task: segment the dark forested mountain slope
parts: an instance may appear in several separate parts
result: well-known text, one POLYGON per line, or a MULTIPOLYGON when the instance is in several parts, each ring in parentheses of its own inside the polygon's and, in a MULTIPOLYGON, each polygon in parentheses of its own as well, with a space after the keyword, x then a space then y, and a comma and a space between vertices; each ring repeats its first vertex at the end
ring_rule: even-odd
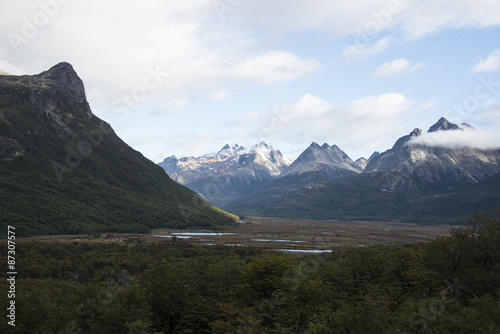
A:
POLYGON ((216 208, 204 201, 195 193, 171 180, 163 170, 124 143, 114 132, 108 124, 93 115, 86 99, 83 83, 70 64, 62 63, 39 75, 29 76, 0 76, 0 200, 0 220, 3 226, 9 224, 15 226, 19 235, 65 233, 78 233, 106 231, 144 232, 157 227, 210 227, 234 222, 234 217, 216 208))

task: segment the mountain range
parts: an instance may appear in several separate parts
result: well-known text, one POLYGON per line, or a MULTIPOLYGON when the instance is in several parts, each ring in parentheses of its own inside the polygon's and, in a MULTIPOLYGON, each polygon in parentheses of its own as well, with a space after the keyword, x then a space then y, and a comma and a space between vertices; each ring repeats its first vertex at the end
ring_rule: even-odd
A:
POLYGON ((87 101, 83 83, 69 63, 60 63, 49 70, 34 76, 10 76, 0 75, 0 200, 0 229, 7 231, 6 225, 15 226, 17 235, 109 232, 147 232, 154 228, 167 227, 215 227, 227 224, 234 224, 237 218, 204 201, 199 195, 169 178, 162 169, 123 142, 108 124, 94 115, 87 101))
MULTIPOLYGON (((414 129, 411 133, 398 139, 392 148, 380 154, 374 153, 366 163, 366 167, 362 170, 360 165, 355 163, 342 151, 335 146, 313 144, 275 180, 243 199, 228 204, 224 208, 242 214, 330 219, 373 219, 427 223, 457 222, 479 210, 491 209, 500 205, 500 189, 493 186, 498 184, 500 177, 500 149, 485 150, 468 147, 447 147, 439 144, 433 145, 421 144, 414 140, 424 135, 422 129, 414 129)), ((456 125, 442 118, 429 129, 428 133, 444 134, 449 131, 474 131, 469 124, 456 125)))
POLYGON ((454 124, 442 118, 425 133, 418 128, 397 140, 393 147, 382 153, 375 152, 369 159, 362 158, 354 161, 336 145, 312 143, 295 161, 291 161, 278 150, 263 142, 248 150, 238 145, 226 145, 218 152, 197 157, 178 158, 173 155, 156 165, 123 142, 108 124, 94 115, 87 101, 83 83, 69 63, 60 63, 47 71, 31 76, 0 75, 0 227, 15 226, 18 235, 108 232, 146 232, 156 228, 213 228, 237 222, 238 217, 214 206, 211 202, 228 211, 240 214, 328 219, 360 219, 428 223, 456 222, 479 210, 486 210, 500 205, 500 149, 477 149, 469 145, 451 147, 439 144, 439 136, 467 134, 474 129, 468 124, 454 124), (422 140, 431 135, 435 142, 422 140))
POLYGON ((227 143, 219 152, 204 155, 199 157, 186 157, 178 159, 174 156, 169 157, 159 164, 172 179, 194 190, 215 205, 222 206, 230 202, 244 197, 250 194, 276 179, 290 164, 291 160, 286 157, 279 151, 263 142, 248 150, 237 144, 231 147, 227 143))
MULTIPOLYGON (((498 183, 500 170, 500 149, 487 150, 470 147, 449 147, 445 145, 420 143, 417 139, 423 138, 424 132, 417 128, 397 140, 392 148, 382 153, 374 152, 369 159, 361 158, 354 161, 336 145, 320 144, 313 142, 293 163, 272 147, 262 143, 246 153, 245 149, 237 145, 231 147, 227 144, 220 152, 196 158, 167 158, 160 164, 172 178, 196 191, 209 200, 227 210, 240 214, 329 219, 373 219, 430 223, 447 222, 456 222, 479 210, 493 208, 500 205, 500 191, 491 186, 498 183)), ((475 131, 469 124, 454 124, 442 117, 426 133, 435 135, 458 134, 465 131, 475 131)))

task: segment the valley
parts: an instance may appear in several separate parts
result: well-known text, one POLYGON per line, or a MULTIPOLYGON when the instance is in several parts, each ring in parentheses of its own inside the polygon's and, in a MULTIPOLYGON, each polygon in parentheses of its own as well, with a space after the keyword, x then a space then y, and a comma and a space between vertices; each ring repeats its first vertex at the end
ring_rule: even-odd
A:
POLYGON ((350 221, 298 219, 259 217, 251 217, 244 223, 226 227, 221 230, 191 230, 157 229, 148 234, 126 233, 120 233, 89 235, 82 234, 76 235, 43 236, 18 240, 23 241, 52 242, 121 243, 131 243, 183 241, 200 246, 225 246, 250 247, 266 250, 283 250, 293 253, 307 253, 322 252, 353 247, 362 247, 380 244, 390 245, 422 242, 449 234, 450 225, 422 225, 406 223, 367 221, 350 221))

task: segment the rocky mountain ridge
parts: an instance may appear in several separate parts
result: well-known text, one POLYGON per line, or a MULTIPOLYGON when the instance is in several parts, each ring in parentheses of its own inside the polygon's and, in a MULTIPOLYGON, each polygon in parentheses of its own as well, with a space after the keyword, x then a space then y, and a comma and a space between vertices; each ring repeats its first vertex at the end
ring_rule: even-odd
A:
MULTIPOLYGON (((392 148, 370 160, 364 171, 365 174, 383 174, 384 178, 379 178, 375 183, 378 187, 390 191, 451 192, 465 188, 495 174, 500 172, 500 150, 492 150, 488 151, 474 148, 449 148, 441 146, 436 146, 413 144, 412 139, 423 135, 423 131, 415 128, 410 134, 400 138, 392 148)), ((465 126, 470 132, 472 127, 466 124, 461 126, 451 123, 442 117, 437 123, 430 127, 428 133, 443 131, 464 131, 465 126)))
MULTIPOLYGON (((478 203, 484 203, 486 209, 500 203, 500 190, 495 192, 488 184, 489 180, 497 180, 500 170, 500 149, 484 150, 468 147, 456 148, 438 144, 434 145, 416 144, 414 139, 424 135, 422 129, 414 129, 411 133, 398 139, 392 148, 382 153, 374 152, 362 173, 358 171, 348 175, 332 178, 326 173, 322 173, 320 168, 312 168, 306 173, 284 173, 275 180, 244 199, 228 204, 225 208, 242 214, 246 214, 329 219, 377 219, 418 222, 422 223, 429 222, 457 221, 475 212, 478 203), (457 198, 466 198, 468 206, 461 206, 457 198), (473 198, 467 198, 471 193, 473 198)), ((458 126, 441 117, 427 132, 445 134, 450 131, 474 131, 470 125, 464 124, 458 126)), ((314 164, 322 147, 314 143, 307 151, 313 149, 313 153, 304 154, 302 162, 294 163, 290 166, 310 163, 314 164)), ((341 159, 347 166, 351 166, 352 160, 341 159)), ((323 145, 323 149, 328 149, 328 145, 323 145)), ((339 163, 337 159, 330 160, 339 163)))
POLYGON ((197 192, 212 203, 220 206, 249 194, 278 177, 291 161, 279 151, 263 142, 247 150, 237 144, 231 147, 227 144, 218 152, 195 157, 186 157, 178 159, 174 156, 167 158, 159 164, 171 178, 197 192))
POLYGON ((284 171, 279 177, 283 177, 287 175, 299 174, 311 172, 317 172, 324 173, 327 178, 333 179, 339 177, 343 177, 360 173, 363 171, 349 156, 336 145, 330 146, 326 143, 321 146, 314 142, 288 167, 284 171))

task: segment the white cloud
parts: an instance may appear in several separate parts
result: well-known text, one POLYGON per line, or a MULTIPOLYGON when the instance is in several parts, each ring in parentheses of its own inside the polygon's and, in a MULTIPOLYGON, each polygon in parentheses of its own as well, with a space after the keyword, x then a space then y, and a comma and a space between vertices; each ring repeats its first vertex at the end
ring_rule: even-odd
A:
POLYGON ((377 96, 370 96, 358 99, 349 104, 348 108, 349 112, 362 116, 376 118, 378 119, 391 116, 396 115, 410 108, 415 102, 406 98, 403 94, 395 93, 388 93, 377 96))
POLYGON ((475 74, 483 72, 492 72, 496 71, 500 69, 500 49, 495 49, 486 59, 482 58, 481 57, 480 61, 471 68, 471 72, 475 74))
POLYGON ((498 132, 498 124, 500 124, 500 101, 492 99, 489 99, 483 106, 475 110, 466 120, 466 122, 476 125, 483 129, 486 129, 491 132, 498 132))
MULTIPOLYGON (((481 28, 492 27, 500 25, 500 2, 495 0, 358 0, 344 1, 312 0, 308 1, 278 0, 269 1, 263 0, 233 1, 238 4, 226 16, 232 26, 240 28, 254 27, 256 23, 262 31, 294 32, 304 30, 312 30, 323 31, 326 35, 340 38, 355 36, 361 32, 370 33, 370 28, 375 28, 379 34, 396 30, 409 39, 415 39, 450 29, 463 28, 481 28), (375 27, 378 22, 379 26, 375 27)), ((358 43, 349 41, 350 46, 358 43)), ((370 39, 379 39, 369 35, 370 39)))
POLYGON ((256 124, 259 120, 260 116, 258 113, 254 112, 250 112, 243 115, 234 120, 227 122, 226 123, 227 126, 232 127, 237 127, 250 126, 256 124))
POLYGON ((7 73, 13 75, 18 75, 25 74, 22 69, 21 69, 17 66, 6 61, 2 59, 0 59, 0 72, 2 72, 7 73))
POLYGON ((362 151, 366 155, 385 147, 391 147, 393 138, 399 136, 405 129, 401 127, 402 120, 412 119, 411 107, 416 103, 401 94, 389 93, 376 96, 368 96, 357 99, 346 105, 334 105, 317 96, 310 94, 306 94, 300 97, 296 103, 277 106, 262 114, 257 122, 252 123, 253 131, 247 131, 251 142, 265 141, 280 149, 293 159, 313 141, 320 142, 326 142, 331 145, 336 144, 347 153, 354 151, 358 153, 362 151))
POLYGON ((251 81, 270 83, 278 81, 285 81, 290 80, 307 75, 319 69, 320 65, 318 61, 314 59, 303 60, 295 54, 276 51, 272 51, 263 55, 250 58, 237 63, 225 70, 231 76, 245 78, 251 81))
POLYGON ((417 63, 412 65, 408 60, 402 58, 381 65, 376 69, 375 76, 380 77, 384 76, 388 76, 400 74, 404 74, 412 72, 416 70, 422 66, 422 63, 417 63))
POLYGON ((391 37, 385 37, 373 43, 371 39, 361 44, 355 44, 348 46, 342 45, 342 49, 341 54, 344 59, 348 63, 352 62, 351 61, 360 59, 379 53, 385 50, 389 47, 393 40, 391 37))
POLYGON ((211 93, 210 97, 214 100, 221 100, 229 98, 233 95, 233 93, 227 89, 220 89, 211 93))
POLYGON ((500 11, 500 2, 493 0, 432 0, 428 1, 412 0, 400 0, 405 8, 397 18, 398 23, 406 38, 409 39, 418 39, 430 34, 434 34, 440 32, 451 29, 464 28, 481 28, 492 27, 500 25, 500 16, 496 14, 500 11))
MULTIPOLYGON (((176 99, 180 96, 191 104, 197 100, 216 100, 226 98, 236 89, 250 85, 270 84, 290 81, 313 73, 321 67, 317 60, 286 51, 259 47, 256 39, 249 37, 249 30, 233 29, 216 21, 216 12, 213 7, 213 1, 203 0, 162 1, 152 0, 146 5, 129 0, 118 3, 91 0, 84 2, 70 2, 58 8, 45 24, 36 28, 36 33, 17 46, 18 53, 6 37, 0 41, 2 64, 17 64, 10 66, 2 66, 3 70, 16 74, 39 73, 64 60, 72 63, 88 89, 93 91, 91 103, 95 110, 108 110, 115 100, 143 82, 148 67, 157 67, 169 73, 158 88, 150 92, 143 104, 176 99)), ((35 15, 45 11, 36 1, 32 1, 29 6, 25 3, 5 2, 0 3, 0 30, 7 34, 12 33, 23 36, 24 16, 29 21, 35 15)))
MULTIPOLYGON (((408 131, 402 124, 412 122, 413 102, 400 93, 382 94, 378 87, 374 87, 375 96, 366 96, 351 102, 336 103, 305 92, 324 92, 332 81, 324 79, 332 72, 326 72, 316 81, 300 80, 322 69, 330 69, 318 59, 328 63, 343 43, 348 46, 343 51, 354 60, 380 54, 400 44, 400 36, 413 39, 452 29, 466 27, 480 28, 500 26, 500 0, 363 0, 337 1, 320 0, 222 1, 232 7, 221 20, 214 6, 215 0, 149 0, 147 4, 131 0, 113 1, 88 0, 84 1, 65 1, 43 26, 15 51, 8 38, 0 39, 0 69, 13 74, 38 73, 61 61, 70 61, 84 81, 93 111, 114 125, 116 120, 125 133, 135 133, 124 139, 135 147, 142 148, 137 129, 144 128, 155 138, 181 138, 186 141, 193 137, 189 147, 196 147, 198 141, 252 137, 251 145, 262 129, 271 129, 272 145, 294 149, 313 140, 341 144, 348 151, 352 149, 392 146, 391 138, 408 131), (115 100, 143 83, 148 67, 159 68, 167 74, 156 89, 149 91, 145 100, 125 118, 108 111, 115 100), (283 91, 277 101, 289 101, 290 96, 303 96, 294 103, 269 108, 270 98, 277 91, 283 91), (193 115, 209 115, 212 123, 192 128, 193 115), (229 98, 234 107, 232 112, 219 111, 216 101, 229 98), (239 120, 237 131, 230 129, 231 118, 239 120), (389 12, 391 2, 400 4, 398 11, 389 12), (199 132, 213 130, 217 135, 198 136, 199 132), (146 119, 154 108, 157 113, 152 120, 146 119), (263 97, 269 100, 253 104, 252 97, 256 100, 263 97), (294 117, 288 119, 283 117, 283 111, 294 117), (224 123, 229 129, 216 128, 224 123), (157 124, 161 114, 163 123, 157 124)), ((10 33, 22 34, 25 17, 29 20, 42 10, 39 0, 0 1, 0 30, 5 37, 10 33)), ((404 64, 398 68, 402 74, 419 64, 404 64)), ((150 157, 155 144, 149 141, 143 152, 150 157)), ((180 140, 170 140, 172 147, 189 145, 180 140)), ((331 94, 346 92, 332 84, 331 94)), ((361 74, 352 72, 356 79, 363 80, 361 74)), ((345 85, 349 89, 358 87, 345 85)))
POLYGON ((408 144, 424 145, 434 147, 441 147, 453 149, 468 148, 472 148, 484 150, 500 149, 500 138, 498 134, 489 132, 482 130, 464 129, 464 131, 457 130, 451 131, 441 131, 424 133, 420 136, 414 138, 409 141, 408 144))

